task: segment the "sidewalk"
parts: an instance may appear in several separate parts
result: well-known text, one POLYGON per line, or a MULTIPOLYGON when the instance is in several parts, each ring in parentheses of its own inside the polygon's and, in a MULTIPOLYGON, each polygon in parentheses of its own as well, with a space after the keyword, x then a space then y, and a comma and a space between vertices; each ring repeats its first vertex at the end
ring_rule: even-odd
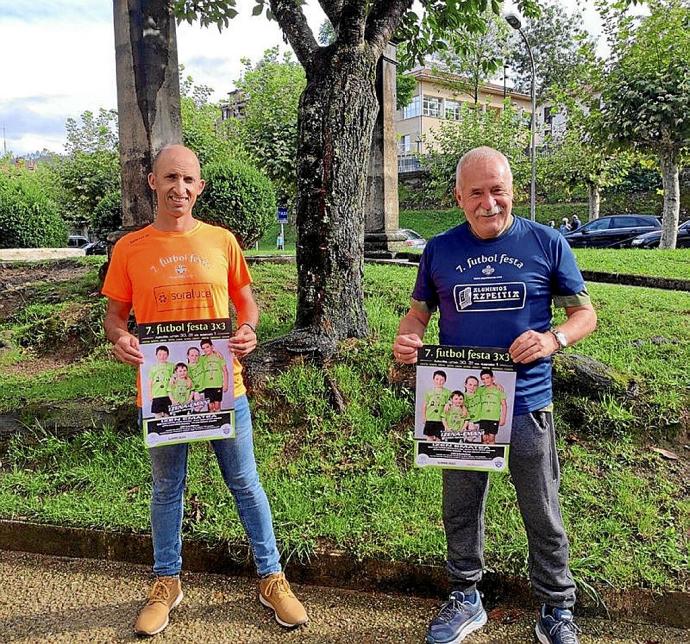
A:
MULTIPOLYGON (((255 581, 249 579, 197 573, 183 573, 184 602, 172 613, 170 626, 153 642, 218 642, 256 644, 292 642, 315 644, 422 643, 427 624, 438 606, 437 601, 401 595, 358 592, 311 586, 293 586, 310 613, 311 621, 306 627, 291 631, 284 630, 273 621, 271 614, 257 602, 255 581)), ((67 559, 4 551, 0 551, 0 642, 114 642, 141 641, 132 634, 132 624, 150 580, 148 569, 142 566, 82 559, 67 559)), ((583 630, 582 643, 633 644, 677 644, 690 641, 690 631, 594 619, 580 619, 579 623, 583 630)), ((487 643, 504 644, 533 642, 533 617, 532 611, 517 611, 491 607, 489 625, 465 641, 471 644, 487 643)))

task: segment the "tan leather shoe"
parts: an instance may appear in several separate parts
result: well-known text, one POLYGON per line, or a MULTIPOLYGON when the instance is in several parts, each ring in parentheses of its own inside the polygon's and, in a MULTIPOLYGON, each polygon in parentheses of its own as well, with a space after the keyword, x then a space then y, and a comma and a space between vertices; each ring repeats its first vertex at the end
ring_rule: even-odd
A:
POLYGON ((154 583, 149 593, 146 605, 140 611, 134 626, 135 633, 143 635, 154 635, 165 629, 169 622, 169 612, 178 605, 183 598, 179 577, 158 577, 154 583))
POLYGON ((282 571, 261 579, 259 585, 259 600, 265 606, 273 610, 277 623, 289 628, 304 624, 309 620, 304 608, 292 591, 282 571))

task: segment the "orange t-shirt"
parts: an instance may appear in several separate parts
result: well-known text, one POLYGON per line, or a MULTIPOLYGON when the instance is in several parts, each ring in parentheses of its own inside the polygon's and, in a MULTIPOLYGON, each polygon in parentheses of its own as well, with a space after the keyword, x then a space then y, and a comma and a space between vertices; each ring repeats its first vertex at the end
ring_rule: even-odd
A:
MULTIPOLYGON (((159 231, 151 225, 122 237, 115 245, 102 292, 108 298, 132 304, 137 323, 229 318, 229 301, 244 287, 252 282, 246 262, 234 235, 225 229, 200 222, 191 230, 183 233, 159 231)), ((246 393, 241 373, 243 367, 233 358, 234 393, 236 397, 246 393)), ((138 377, 137 405, 141 406, 141 384, 138 377)))

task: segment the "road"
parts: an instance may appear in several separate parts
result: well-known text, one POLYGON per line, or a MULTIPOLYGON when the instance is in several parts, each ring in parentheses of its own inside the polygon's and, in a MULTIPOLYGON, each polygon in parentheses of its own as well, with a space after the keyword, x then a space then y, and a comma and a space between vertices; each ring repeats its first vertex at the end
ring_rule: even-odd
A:
MULTIPOLYGON (((308 609, 312 621, 305 627, 290 632, 274 623, 271 613, 258 604, 255 581, 248 579, 209 574, 183 573, 185 600, 172 614, 169 627, 155 638, 156 644, 166 642, 268 644, 276 643, 331 644, 422 643, 427 624, 438 606, 437 601, 400 595, 350 591, 310 586, 294 587, 308 609)), ((132 632, 132 624, 150 581, 149 571, 141 566, 91 560, 59 558, 0 551, 0 642, 94 643, 140 641, 132 632)), ((583 630, 582 643, 633 644, 690 643, 690 631, 603 620, 583 619, 578 621, 583 630)), ((534 612, 498 608, 491 610, 489 625, 466 640, 469 644, 492 643, 508 644, 532 642, 534 612)))

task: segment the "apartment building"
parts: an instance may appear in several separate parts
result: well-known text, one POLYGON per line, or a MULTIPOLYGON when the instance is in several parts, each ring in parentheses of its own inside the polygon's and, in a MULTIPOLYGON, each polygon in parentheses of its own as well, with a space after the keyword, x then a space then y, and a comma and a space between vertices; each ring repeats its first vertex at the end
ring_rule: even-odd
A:
MULTIPOLYGON (((429 66, 415 68, 409 72, 416 80, 416 91, 409 105, 396 111, 395 118, 396 133, 398 137, 398 164, 400 173, 411 172, 419 169, 418 157, 426 153, 428 147, 434 136, 434 132, 444 120, 458 120, 460 116, 460 108, 463 103, 474 104, 474 98, 467 92, 459 92, 454 88, 449 87, 445 78, 429 66)), ((482 109, 502 110, 506 98, 517 108, 528 122, 531 117, 531 100, 529 95, 506 89, 502 84, 486 83, 481 86, 477 100, 482 109)), ((538 123, 541 119, 538 107, 538 123)))

